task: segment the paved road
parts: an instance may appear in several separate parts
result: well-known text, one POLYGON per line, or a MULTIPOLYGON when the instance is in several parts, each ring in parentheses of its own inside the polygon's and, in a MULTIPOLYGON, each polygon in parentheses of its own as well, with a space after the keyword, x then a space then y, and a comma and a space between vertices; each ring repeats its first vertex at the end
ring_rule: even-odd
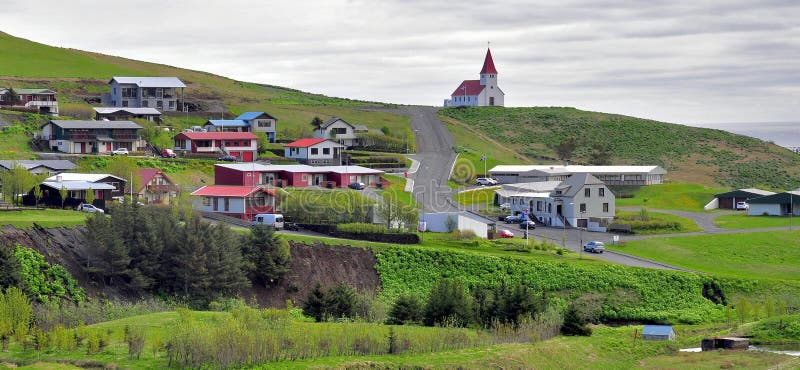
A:
POLYGON ((417 152, 409 157, 420 162, 418 170, 409 176, 414 182, 413 196, 428 211, 442 212, 459 210, 452 200, 453 191, 447 185, 456 156, 453 151, 454 139, 445 126, 438 118, 436 114, 440 108, 432 107, 410 106, 391 110, 395 113, 409 116, 411 120, 411 126, 415 133, 417 152))

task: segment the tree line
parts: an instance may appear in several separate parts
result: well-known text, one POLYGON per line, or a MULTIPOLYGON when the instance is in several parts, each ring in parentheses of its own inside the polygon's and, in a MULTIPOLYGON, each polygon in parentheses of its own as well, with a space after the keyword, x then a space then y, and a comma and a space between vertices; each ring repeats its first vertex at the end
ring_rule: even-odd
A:
POLYGON ((173 208, 157 206, 141 206, 136 202, 127 201, 110 207, 110 217, 102 214, 95 214, 88 218, 85 236, 87 243, 81 266, 89 277, 105 286, 113 286, 134 294, 147 292, 161 295, 166 294, 180 297, 193 304, 204 306, 213 299, 230 296, 254 282, 265 286, 278 279, 288 268, 290 257, 288 243, 277 236, 269 226, 256 225, 248 235, 239 235, 223 224, 209 224, 193 214, 183 221, 173 208))

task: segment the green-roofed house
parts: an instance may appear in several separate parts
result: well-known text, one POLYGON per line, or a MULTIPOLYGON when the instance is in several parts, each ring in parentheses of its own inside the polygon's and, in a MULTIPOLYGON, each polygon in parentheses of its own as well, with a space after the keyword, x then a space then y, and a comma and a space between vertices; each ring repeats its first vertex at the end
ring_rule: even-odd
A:
POLYGON ((0 105, 12 105, 38 109, 38 113, 43 114, 49 114, 57 117, 59 113, 58 104, 55 91, 48 89, 38 88, 0 88, 0 105), (19 96, 20 103, 16 104, 6 104, 5 99, 6 93, 11 89, 19 96))

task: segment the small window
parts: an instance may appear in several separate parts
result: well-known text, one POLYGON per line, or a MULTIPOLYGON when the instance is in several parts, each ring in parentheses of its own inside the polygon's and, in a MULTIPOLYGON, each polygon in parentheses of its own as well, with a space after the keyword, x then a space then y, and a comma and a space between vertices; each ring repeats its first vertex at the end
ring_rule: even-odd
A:
POLYGON ((604 197, 604 190, 606 189, 602 188, 599 188, 598 192, 600 197, 604 197))
POLYGON ((207 207, 211 205, 211 197, 203 197, 203 201, 202 205, 207 207))
POLYGON ((169 107, 170 109, 174 109, 175 107, 175 101, 171 100, 169 102, 169 107))
POLYGON ((142 100, 141 105, 143 107, 149 107, 149 101, 145 100, 142 100))
POLYGON ((323 154, 325 155, 329 155, 330 153, 330 148, 323 148, 323 154))
POLYGON ((605 213, 609 212, 609 203, 603 203, 602 209, 603 207, 603 212, 605 213))
POLYGON ((590 190, 592 189, 588 188, 585 188, 584 191, 584 196, 587 197, 587 198, 591 196, 591 192, 590 190))
POLYGON ((587 209, 585 203, 581 203, 579 207, 579 211, 582 213, 585 213, 587 209))
POLYGON ((318 148, 311 148, 311 153, 312 155, 316 155, 320 154, 317 152, 319 152, 318 148))

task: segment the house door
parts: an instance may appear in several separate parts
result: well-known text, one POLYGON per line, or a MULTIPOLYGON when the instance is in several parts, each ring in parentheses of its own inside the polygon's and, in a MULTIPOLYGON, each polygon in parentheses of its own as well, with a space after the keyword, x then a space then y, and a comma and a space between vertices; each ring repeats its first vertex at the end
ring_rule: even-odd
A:
POLYGON ((87 143, 84 142, 80 143, 80 152, 81 154, 85 154, 86 152, 86 144, 87 143))
POLYGON ((213 199, 213 209, 214 211, 218 211, 218 199, 219 198, 215 197, 213 199))
POLYGON ((314 175, 314 185, 318 186, 323 180, 323 175, 316 174, 318 175, 314 175))
POLYGON ((105 150, 108 152, 112 151, 112 144, 111 142, 107 142, 105 146, 106 146, 105 150))
POLYGON ((588 219, 578 219, 577 222, 577 226, 580 228, 587 228, 588 226, 588 219))
POLYGON ((253 152, 245 151, 247 152, 242 152, 242 161, 247 162, 251 162, 255 159, 254 158, 253 152))
POLYGON ((494 101, 494 97, 489 97, 489 104, 490 106, 494 106, 495 105, 494 101))

